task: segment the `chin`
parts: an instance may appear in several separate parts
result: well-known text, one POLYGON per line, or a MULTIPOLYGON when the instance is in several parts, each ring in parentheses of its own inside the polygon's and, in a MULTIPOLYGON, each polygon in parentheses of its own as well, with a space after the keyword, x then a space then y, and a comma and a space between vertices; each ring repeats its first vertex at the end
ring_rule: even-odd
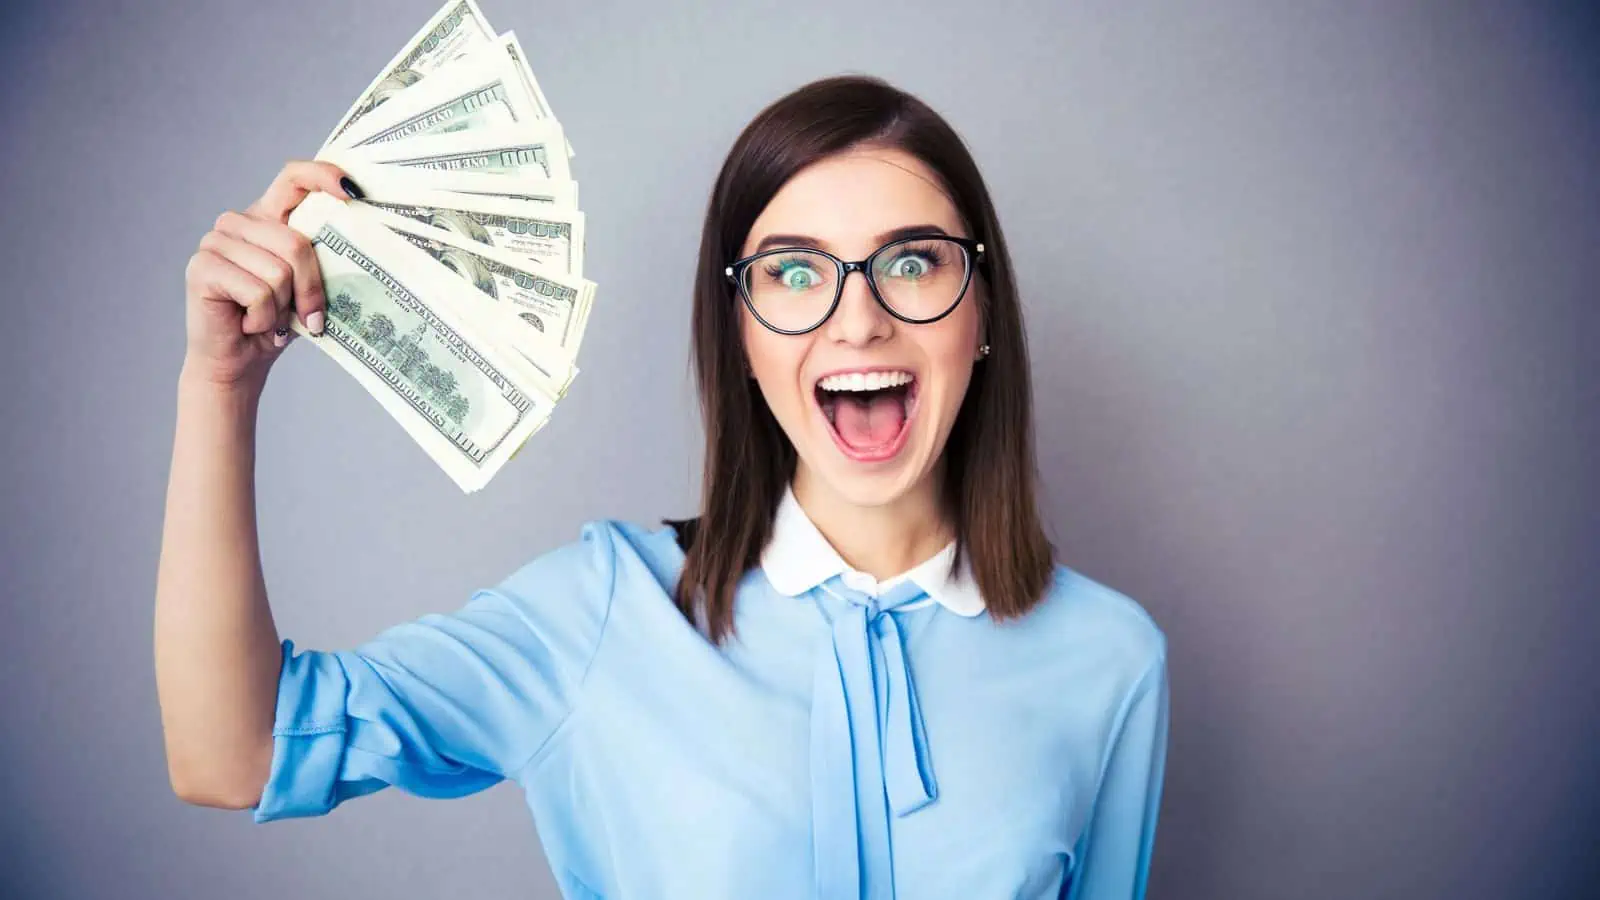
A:
POLYGON ((826 468, 810 467, 813 480, 827 489, 850 506, 866 508, 886 506, 906 495, 925 477, 926 472, 908 470, 896 473, 879 473, 869 474, 842 470, 836 465, 826 468))

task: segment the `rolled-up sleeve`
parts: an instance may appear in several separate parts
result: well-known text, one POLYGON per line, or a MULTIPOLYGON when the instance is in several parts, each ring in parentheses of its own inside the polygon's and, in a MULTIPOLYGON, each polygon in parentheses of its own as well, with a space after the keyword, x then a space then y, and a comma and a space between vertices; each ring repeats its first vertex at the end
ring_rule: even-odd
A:
POLYGON ((1141 900, 1145 895, 1164 779, 1169 719, 1169 693, 1164 645, 1130 692, 1111 746, 1089 824, 1080 838, 1081 861, 1066 893, 1068 900, 1141 900))
POLYGON ((392 785, 424 798, 462 797, 493 786, 528 762, 560 728, 576 705, 585 674, 601 643, 613 593, 614 553, 609 526, 587 525, 580 540, 539 557, 492 589, 480 590, 455 613, 429 615, 388 629, 353 650, 296 652, 293 641, 283 641, 270 774, 252 814, 257 824, 283 818, 324 815, 342 802, 392 785))

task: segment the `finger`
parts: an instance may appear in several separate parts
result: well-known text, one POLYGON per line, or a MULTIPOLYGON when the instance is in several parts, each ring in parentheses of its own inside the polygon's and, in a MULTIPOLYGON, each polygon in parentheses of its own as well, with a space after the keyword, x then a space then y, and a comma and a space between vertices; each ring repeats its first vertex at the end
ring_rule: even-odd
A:
POLYGON ((202 247, 196 254, 202 261, 195 271, 197 287, 201 296, 210 302, 230 302, 244 309, 241 330, 246 334, 260 334, 272 329, 277 316, 277 308, 273 291, 265 282, 216 251, 202 247))
POLYGON ((273 340, 274 346, 280 349, 285 347, 297 337, 297 333, 292 330, 292 320, 295 314, 293 308, 285 308, 280 310, 273 334, 273 340))
POLYGON ((313 161, 291 161, 283 168, 261 197, 246 210, 246 214, 285 224, 289 215, 310 192, 322 191, 343 199, 360 199, 362 195, 341 169, 330 162, 313 161))
POLYGON ((289 266, 292 278, 290 289, 291 301, 283 306, 293 308, 301 323, 314 334, 321 334, 325 319, 325 300, 320 267, 310 241, 305 236, 286 225, 241 215, 224 214, 217 222, 217 231, 242 240, 269 253, 289 266))
MULTIPOLYGON (((273 290, 276 308, 288 308, 293 306, 294 276, 292 265, 269 250, 222 230, 218 229, 207 233, 201 240, 200 247, 219 253, 264 282, 273 290)), ((246 218, 235 214, 228 214, 238 218, 246 218)))

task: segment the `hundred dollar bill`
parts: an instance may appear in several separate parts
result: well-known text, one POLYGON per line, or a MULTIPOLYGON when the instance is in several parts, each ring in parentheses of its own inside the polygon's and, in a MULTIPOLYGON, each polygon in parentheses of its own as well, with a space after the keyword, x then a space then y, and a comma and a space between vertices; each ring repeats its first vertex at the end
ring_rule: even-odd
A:
MULTIPOLYGON (((505 49, 539 107, 543 116, 551 121, 557 119, 527 61, 527 57, 513 31, 508 31, 498 37, 499 44, 505 49)), ((569 141, 563 136, 568 157, 574 157, 575 153, 569 141)))
POLYGON ((445 172, 465 171, 498 174, 533 175, 559 181, 571 181, 570 161, 564 151, 563 128, 552 119, 420 136, 344 149, 336 148, 324 152, 328 157, 337 154, 350 159, 445 172))
POLYGON ((381 209, 370 209, 372 216, 463 278, 490 299, 513 312, 526 327, 524 336, 528 359, 564 389, 570 378, 560 369, 577 355, 597 285, 585 279, 565 276, 527 262, 523 258, 381 209))
POLYGON ((465 492, 480 490, 528 438, 547 422, 555 401, 536 386, 539 376, 516 354, 493 339, 489 328, 461 311, 479 302, 471 290, 397 235, 327 194, 308 195, 287 223, 311 240, 322 274, 327 302, 327 322, 322 336, 311 336, 295 317, 292 327, 354 377, 465 492))
POLYGON ((518 352, 539 374, 538 386, 559 400, 577 374, 572 355, 537 327, 532 298, 538 286, 552 292, 562 287, 546 280, 536 286, 526 276, 538 267, 519 257, 459 238, 449 233, 369 206, 361 214, 375 218, 440 265, 473 287, 473 302, 463 313, 484 324, 497 342, 518 352), (513 294, 523 295, 530 307, 527 312, 510 302, 513 294), (523 275, 529 286, 524 289, 515 281, 515 274, 523 275), (484 253, 496 254, 496 259, 489 259, 484 253))
MULTIPOLYGON (((394 190, 439 190, 531 201, 569 209, 577 209, 578 182, 549 179, 533 174, 491 174, 481 170, 434 170, 373 161, 365 152, 372 147, 353 150, 330 150, 318 155, 317 159, 337 165, 353 178, 370 199, 385 200, 394 190)), ((396 148, 413 144, 412 140, 379 146, 396 148)))
POLYGON ((332 146, 352 147, 441 133, 540 120, 539 108, 508 55, 498 51, 488 51, 465 56, 432 73, 427 79, 394 98, 342 134, 332 146))
POLYGON ((424 76, 477 49, 487 48, 497 37, 474 0, 447 0, 434 16, 416 33, 384 68, 339 121, 324 143, 324 147, 331 145, 352 125, 397 94, 422 80, 424 76))
POLYGON ((365 203, 515 254, 560 273, 581 277, 585 231, 584 212, 507 198, 432 190, 396 190, 386 192, 382 201, 370 196, 365 203))

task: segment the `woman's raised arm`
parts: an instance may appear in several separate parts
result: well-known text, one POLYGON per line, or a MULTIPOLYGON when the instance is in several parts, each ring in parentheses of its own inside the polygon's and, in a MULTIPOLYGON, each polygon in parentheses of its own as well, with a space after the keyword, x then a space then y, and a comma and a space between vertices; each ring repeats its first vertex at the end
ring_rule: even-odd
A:
POLYGON ((243 213, 225 212, 202 239, 186 270, 186 356, 178 382, 176 427, 156 592, 154 635, 155 666, 170 781, 176 793, 189 803, 238 808, 252 803, 268 773, 280 648, 262 575, 256 527, 254 468, 256 413, 269 368, 294 334, 281 335, 295 315, 314 333, 323 328, 322 278, 309 242, 285 225, 289 214, 308 193, 319 190, 345 198, 340 169, 320 162, 290 162, 256 203, 243 213))

